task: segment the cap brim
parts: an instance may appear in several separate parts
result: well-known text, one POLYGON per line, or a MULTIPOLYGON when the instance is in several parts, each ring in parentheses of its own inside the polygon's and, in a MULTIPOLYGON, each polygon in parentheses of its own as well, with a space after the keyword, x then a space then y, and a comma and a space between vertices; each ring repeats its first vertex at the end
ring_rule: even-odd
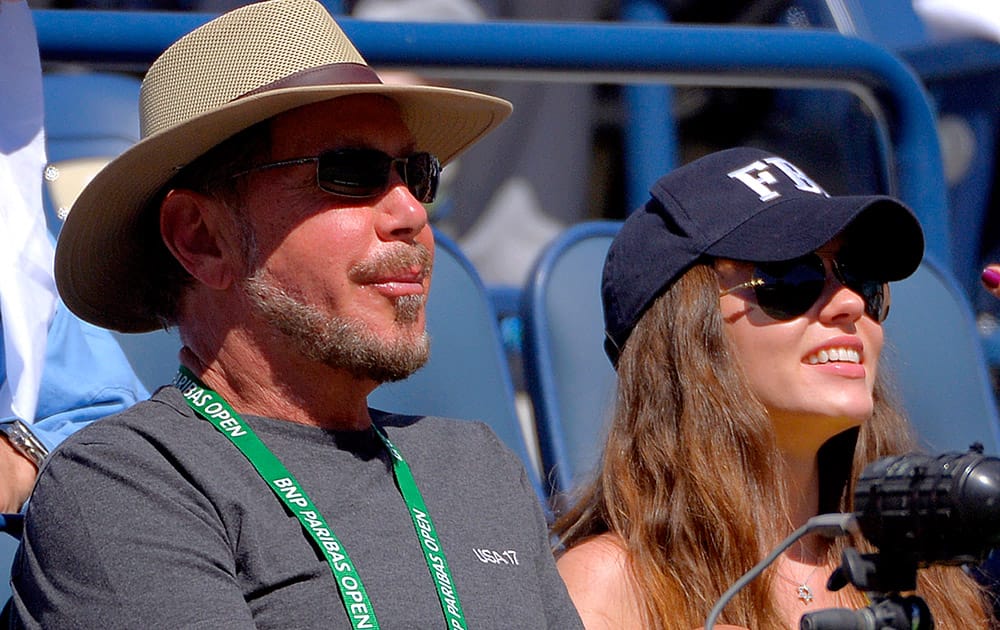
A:
POLYGON ((923 256, 924 240, 919 222, 912 211, 895 199, 885 196, 849 196, 826 198, 817 196, 815 200, 799 198, 777 203, 753 216, 708 247, 704 254, 714 257, 759 262, 790 260, 816 250, 841 233, 847 231, 853 250, 863 253, 867 267, 874 270, 886 281, 901 280, 914 272, 923 256))
POLYGON ((142 286, 160 281, 147 275, 146 254, 136 229, 141 211, 149 201, 181 168, 234 134, 264 120, 297 107, 348 95, 367 94, 385 95, 399 104, 403 119, 412 134, 415 149, 435 154, 445 164, 501 123, 512 112, 510 103, 502 99, 467 91, 432 86, 347 84, 277 89, 241 99, 141 140, 103 168, 78 197, 61 231, 55 258, 55 275, 59 293, 69 309, 83 319, 100 326, 124 332, 146 332, 162 326, 144 302, 142 286))

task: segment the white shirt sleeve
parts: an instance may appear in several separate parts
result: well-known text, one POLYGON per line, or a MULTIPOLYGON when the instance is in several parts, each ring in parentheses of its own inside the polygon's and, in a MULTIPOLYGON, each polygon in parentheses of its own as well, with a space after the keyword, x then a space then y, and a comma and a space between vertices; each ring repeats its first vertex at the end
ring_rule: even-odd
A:
POLYGON ((0 92, 0 317, 2 321, 6 378, 0 388, 0 416, 14 415, 28 422, 33 421, 38 400, 38 391, 46 350, 47 331, 55 309, 55 289, 53 275, 53 246, 46 226, 42 204, 42 177, 45 161, 41 70, 36 35, 31 13, 26 2, 0 2, 0 84, 3 88, 0 92))

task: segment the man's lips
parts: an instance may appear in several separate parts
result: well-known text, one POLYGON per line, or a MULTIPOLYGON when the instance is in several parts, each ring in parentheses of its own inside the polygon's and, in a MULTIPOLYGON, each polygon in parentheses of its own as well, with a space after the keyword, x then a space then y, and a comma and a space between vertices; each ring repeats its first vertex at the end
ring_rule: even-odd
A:
POLYGON ((372 286, 381 292, 388 295, 395 296, 418 294, 422 294, 425 289, 424 279, 428 276, 424 270, 412 270, 407 272, 395 273, 370 279, 366 284, 372 286))

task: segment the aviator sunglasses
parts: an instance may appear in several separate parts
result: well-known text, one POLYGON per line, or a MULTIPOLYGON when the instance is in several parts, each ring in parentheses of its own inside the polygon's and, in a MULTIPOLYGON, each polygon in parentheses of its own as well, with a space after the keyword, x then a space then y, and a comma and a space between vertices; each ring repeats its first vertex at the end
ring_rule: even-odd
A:
MULTIPOLYGON (((752 279, 720 292, 720 297, 744 289, 752 288, 758 305, 764 313, 775 320, 786 321, 799 317, 809 311, 823 293, 827 278, 826 266, 822 257, 814 252, 793 260, 755 264, 752 279)), ((830 259, 833 276, 844 286, 863 298, 865 306, 865 313, 876 322, 882 323, 888 315, 890 300, 888 283, 867 278, 856 272, 842 259, 830 259)))
POLYGON ((413 196, 422 203, 432 203, 436 195, 442 167, 435 156, 426 152, 418 152, 405 157, 396 158, 376 149, 358 148, 349 148, 327 151, 313 157, 296 158, 258 165, 233 175, 234 178, 258 171, 316 162, 316 180, 319 188, 334 195, 351 198, 372 198, 382 194, 388 189, 393 167, 400 176, 413 196))

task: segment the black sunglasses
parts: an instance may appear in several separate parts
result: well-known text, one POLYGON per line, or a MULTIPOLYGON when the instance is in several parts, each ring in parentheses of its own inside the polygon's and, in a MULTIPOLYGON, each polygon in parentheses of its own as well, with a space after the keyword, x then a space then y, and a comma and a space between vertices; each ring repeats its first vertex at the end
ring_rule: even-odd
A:
POLYGON ((316 179, 319 188, 334 195, 351 198, 372 198, 383 194, 389 186, 392 167, 398 173, 413 196, 422 203, 432 203, 436 195, 442 167, 435 156, 426 152, 417 152, 406 157, 396 158, 376 149, 358 148, 349 148, 328 151, 314 157, 296 158, 258 165, 235 174, 231 177, 238 177, 257 171, 316 162, 316 179))
MULTIPOLYGON (((814 252, 802 257, 787 261, 760 263, 755 265, 752 279, 720 292, 720 297, 742 289, 752 288, 758 305, 764 313, 775 320, 786 321, 796 318, 809 311, 820 297, 826 284, 827 274, 823 258, 814 252)), ((865 313, 873 320, 880 323, 887 319, 890 303, 889 289, 887 282, 867 278, 851 269, 851 265, 842 259, 831 259, 833 276, 844 286, 862 297, 865 305, 865 313)))

